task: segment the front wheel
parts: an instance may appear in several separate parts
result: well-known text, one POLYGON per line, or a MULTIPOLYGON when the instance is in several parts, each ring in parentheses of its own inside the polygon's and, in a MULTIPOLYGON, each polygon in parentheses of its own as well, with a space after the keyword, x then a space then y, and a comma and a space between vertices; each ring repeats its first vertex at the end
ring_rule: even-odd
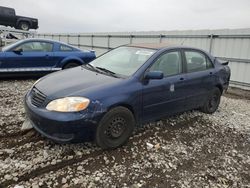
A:
POLYGON ((24 21, 20 22, 19 27, 21 30, 28 31, 30 28, 30 26, 28 22, 22 22, 24 21))
POLYGON ((124 107, 117 107, 113 109, 112 109, 106 114, 104 116, 100 122, 97 128, 96 133, 96 141, 97 145, 103 149, 113 149, 118 147, 124 144, 132 134, 135 124, 134 116, 133 115, 130 110, 124 107))
POLYGON ((201 107, 201 111, 205 113, 211 114, 215 112, 218 108, 220 103, 221 93, 221 92, 218 88, 214 88, 211 93, 208 97, 206 102, 205 103, 203 107, 201 107))

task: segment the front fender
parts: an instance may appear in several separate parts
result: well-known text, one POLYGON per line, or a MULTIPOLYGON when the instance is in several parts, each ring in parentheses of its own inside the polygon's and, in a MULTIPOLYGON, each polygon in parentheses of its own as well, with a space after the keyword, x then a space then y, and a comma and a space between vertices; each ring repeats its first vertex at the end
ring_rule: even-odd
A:
POLYGON ((143 101, 140 101, 139 93, 134 95, 137 95, 135 96, 127 94, 119 95, 121 96, 112 97, 108 97, 108 98, 103 100, 101 104, 102 104, 102 109, 104 112, 108 112, 111 109, 116 107, 121 106, 128 108, 134 115, 136 122, 138 122, 140 121, 141 111, 141 102, 143 101))
POLYGON ((17 21, 16 25, 17 27, 20 23, 20 22, 24 21, 29 23, 31 27, 31 24, 32 26, 31 20, 24 18, 19 18, 17 21))

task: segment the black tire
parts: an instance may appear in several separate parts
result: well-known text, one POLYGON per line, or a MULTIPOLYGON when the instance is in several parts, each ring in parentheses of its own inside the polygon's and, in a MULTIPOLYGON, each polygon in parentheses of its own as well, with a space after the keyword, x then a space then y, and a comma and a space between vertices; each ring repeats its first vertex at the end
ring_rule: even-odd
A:
POLYGON ((74 62, 69 62, 71 63, 67 63, 63 68, 63 69, 67 69, 72 68, 79 66, 79 64, 74 62))
POLYGON ((215 87, 217 88, 214 88, 211 92, 211 93, 208 97, 206 102, 205 103, 203 107, 201 107, 201 111, 205 113, 210 114, 214 113, 218 108, 220 103, 221 95, 222 94, 219 88, 215 87))
POLYGON ((28 22, 22 21, 21 21, 18 26, 18 28, 22 30, 27 31, 30 29, 30 24, 28 22))
POLYGON ((108 113, 104 115, 97 128, 96 133, 96 137, 95 137, 97 145, 103 149, 113 149, 118 147, 122 145, 127 142, 133 131, 135 124, 134 116, 133 115, 131 111, 124 107, 118 107, 111 109, 108 113))

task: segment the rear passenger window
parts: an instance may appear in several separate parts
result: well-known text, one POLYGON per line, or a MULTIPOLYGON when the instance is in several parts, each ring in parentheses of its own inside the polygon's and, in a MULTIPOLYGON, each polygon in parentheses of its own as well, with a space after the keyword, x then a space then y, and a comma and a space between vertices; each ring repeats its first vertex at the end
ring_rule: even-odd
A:
POLYGON ((202 71, 213 67, 213 66, 210 60, 203 54, 199 52, 193 51, 185 51, 185 56, 187 64, 187 72, 191 72, 202 71))
POLYGON ((161 71, 164 73, 164 77, 169 76, 176 75, 182 72, 182 65, 180 52, 176 51, 172 52, 169 52, 159 57, 156 61, 151 67, 150 70, 153 71, 161 71))
POLYGON ((73 48, 70 47, 65 45, 61 45, 60 47, 60 51, 73 51, 73 48))

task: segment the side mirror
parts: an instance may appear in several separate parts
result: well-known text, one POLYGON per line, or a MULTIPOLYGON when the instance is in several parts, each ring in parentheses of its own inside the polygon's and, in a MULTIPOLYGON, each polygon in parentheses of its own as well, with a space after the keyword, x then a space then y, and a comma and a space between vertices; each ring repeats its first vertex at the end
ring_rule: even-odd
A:
POLYGON ((162 71, 150 71, 146 73, 144 77, 146 79, 161 79, 165 76, 164 75, 162 71))
POLYGON ((23 51, 23 49, 21 48, 17 49, 14 49, 13 52, 17 54, 21 54, 23 51))

